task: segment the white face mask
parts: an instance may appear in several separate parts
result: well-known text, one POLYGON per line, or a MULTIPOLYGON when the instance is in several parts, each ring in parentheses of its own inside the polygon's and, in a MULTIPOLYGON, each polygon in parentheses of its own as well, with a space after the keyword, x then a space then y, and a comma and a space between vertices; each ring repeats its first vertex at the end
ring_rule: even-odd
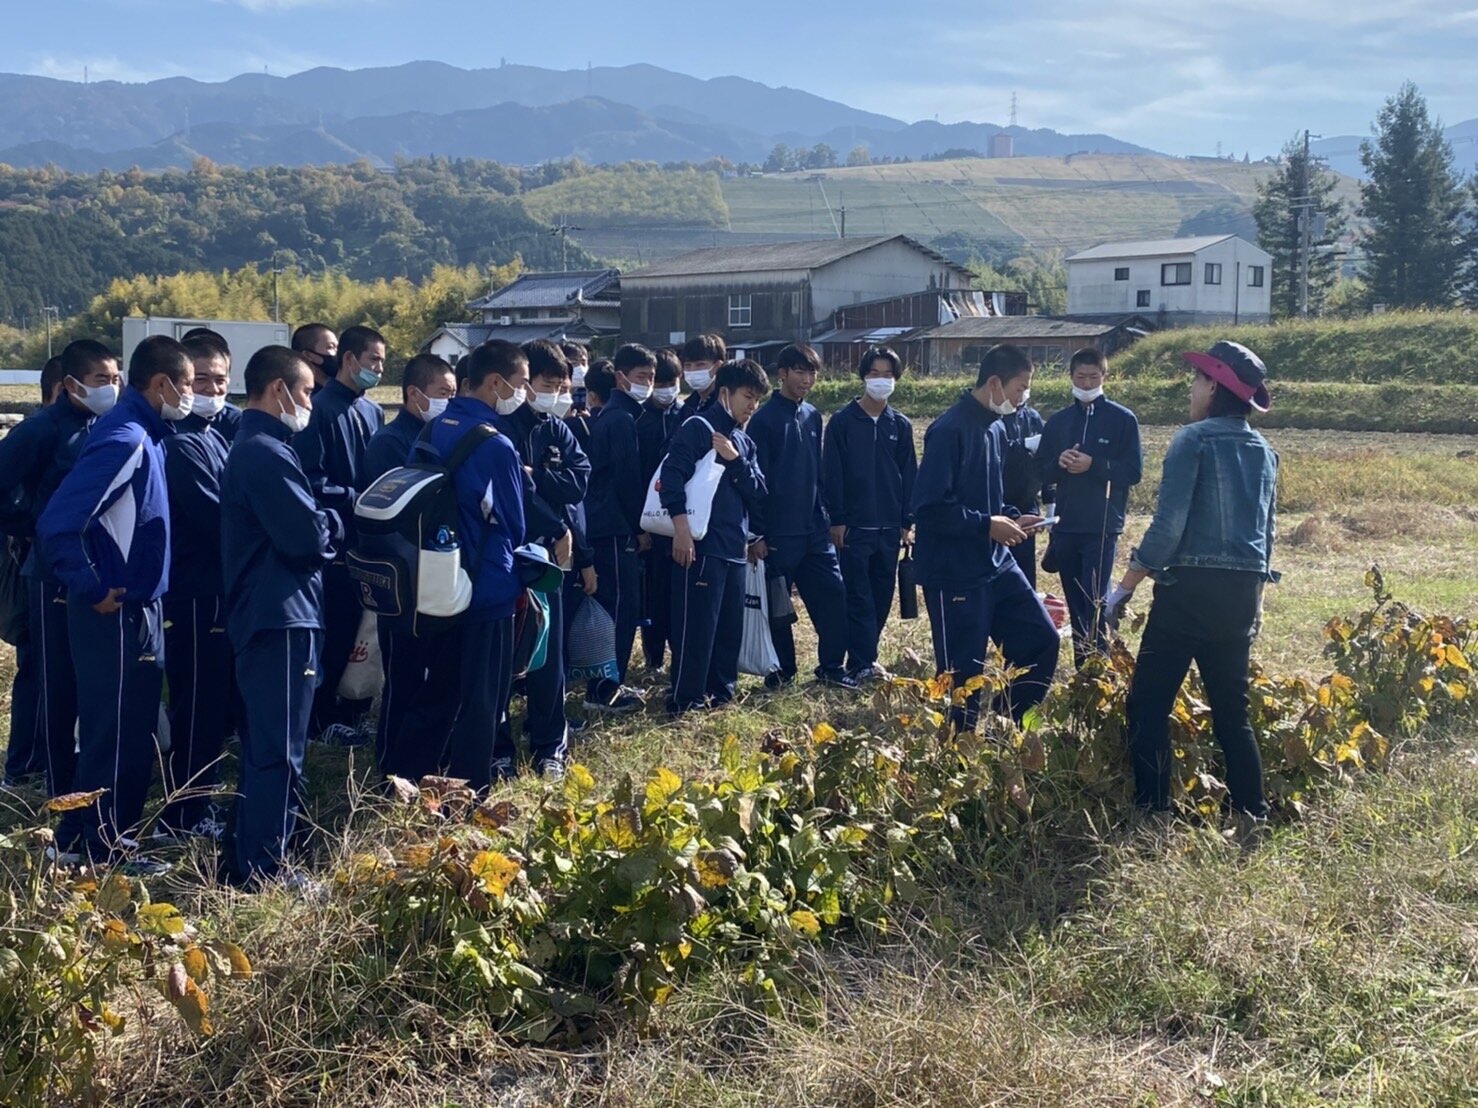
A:
POLYGON ((421 420, 428 423, 440 417, 446 410, 450 399, 445 397, 438 398, 426 397, 426 409, 419 413, 421 420))
POLYGON ((191 413, 193 396, 189 393, 180 392, 171 382, 171 387, 175 388, 177 400, 173 403, 161 402, 160 416, 166 421, 173 422, 181 420, 191 413))
POLYGON ((554 412, 558 404, 560 393, 532 392, 529 401, 534 410, 543 414, 549 414, 554 412))
POLYGON ((1024 390, 1022 395, 1021 406, 1025 407, 1028 403, 1031 397, 1031 390, 1029 389, 1024 390))
POLYGON ((527 390, 522 387, 515 389, 513 395, 506 399, 499 398, 496 403, 496 413, 503 416, 509 416, 515 413, 526 401, 527 390))
POLYGON ((76 397, 81 404, 94 414, 100 416, 105 414, 115 406, 119 397, 119 387, 113 384, 89 388, 76 382, 81 391, 81 395, 76 397))
POLYGON ((653 394, 653 386, 648 384, 643 384, 631 383, 628 388, 628 395, 634 400, 639 403, 644 403, 653 394))
POLYGON ((701 392, 709 387, 713 380, 713 372, 709 369, 684 370, 684 379, 691 389, 701 392))
POLYGON ((279 413, 279 418, 286 427, 294 433, 299 433, 305 430, 310 422, 311 414, 311 406, 298 406, 290 394, 285 391, 284 395, 291 410, 284 410, 279 413))
POLYGON ((191 413, 207 420, 212 419, 223 411, 226 401, 225 395, 213 396, 206 396, 199 394, 192 394, 190 409, 191 413))
POLYGON ((1101 386, 1091 389, 1082 389, 1076 386, 1072 386, 1072 395, 1079 401, 1085 403, 1092 403, 1104 395, 1104 391, 1101 386))
POLYGON ((582 365, 577 365, 572 370, 572 388, 585 388, 586 367, 582 365))
POLYGON ((1009 416, 1013 414, 1017 411, 1017 406, 1008 400, 998 404, 990 401, 988 405, 991 411, 1002 416, 1009 416))
POLYGON ((573 404, 573 397, 568 393, 560 393, 556 398, 552 411, 555 418, 563 419, 569 412, 573 404))
POLYGON ((653 390, 652 397, 661 407, 665 408, 669 407, 675 402, 679 391, 676 385, 670 386, 658 387, 653 390))
POLYGON ((897 382, 891 377, 869 378, 865 379, 864 384, 866 395, 870 398, 877 401, 886 401, 894 392, 897 382))

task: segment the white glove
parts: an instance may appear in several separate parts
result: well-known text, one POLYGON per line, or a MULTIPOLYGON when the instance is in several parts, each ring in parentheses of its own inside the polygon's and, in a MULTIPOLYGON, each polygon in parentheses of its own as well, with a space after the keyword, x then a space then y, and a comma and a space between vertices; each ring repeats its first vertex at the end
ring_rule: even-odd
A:
POLYGON ((1041 434, 1038 434, 1026 437, 1021 441, 1030 454, 1035 454, 1039 448, 1042 436, 1041 434))
POLYGON ((1121 585, 1115 585, 1108 595, 1105 601, 1106 620, 1110 627, 1117 627, 1123 616, 1125 607, 1132 598, 1134 594, 1133 590, 1125 588, 1121 585))
POLYGON ((1054 519, 1056 516, 1056 508, 1055 503, 1044 503, 1042 507, 1042 515, 1044 519, 1054 519))

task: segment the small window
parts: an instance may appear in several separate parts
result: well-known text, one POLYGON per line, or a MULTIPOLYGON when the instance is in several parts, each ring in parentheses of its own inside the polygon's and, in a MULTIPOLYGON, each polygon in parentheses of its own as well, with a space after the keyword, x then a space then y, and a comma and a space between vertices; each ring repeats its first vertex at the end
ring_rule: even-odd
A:
POLYGON ((1263 287, 1265 280, 1265 267, 1261 266, 1250 266, 1249 270, 1248 283, 1249 287, 1263 287))
POLYGON ((1205 263, 1204 282, 1207 285, 1220 285, 1222 282, 1222 265, 1219 263, 1205 263))
POLYGON ((1169 286, 1190 285, 1192 281, 1192 263, 1167 263, 1162 265, 1162 275, 1161 282, 1162 286, 1169 286))
POLYGON ((1114 281, 1128 281, 1130 278, 1130 271, 1129 267, 1116 267, 1114 273, 1114 281))
POLYGON ((731 328, 750 327, 752 320, 752 299, 751 294, 735 294, 728 297, 728 323, 731 328))
POLYGON ((1143 308, 1147 308, 1151 306, 1151 290, 1140 290, 1137 292, 1136 303, 1137 307, 1143 308))

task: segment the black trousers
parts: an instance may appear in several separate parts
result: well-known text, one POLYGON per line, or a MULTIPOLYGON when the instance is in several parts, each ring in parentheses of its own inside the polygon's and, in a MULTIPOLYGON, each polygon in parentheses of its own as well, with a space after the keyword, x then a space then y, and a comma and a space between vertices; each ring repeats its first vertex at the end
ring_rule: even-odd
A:
POLYGON ((55 796, 71 791, 76 762, 77 684, 71 651, 66 594, 63 587, 36 577, 27 577, 30 649, 39 670, 39 688, 37 703, 40 754, 44 761, 50 795, 55 796))
POLYGON ((16 669, 11 692, 10 730, 7 748, 4 773, 7 778, 16 779, 44 771, 46 767, 45 736, 41 728, 41 681, 39 652, 33 642, 26 640, 15 646, 16 669))
POLYGON ((452 730, 445 760, 450 776, 467 779, 475 790, 485 790, 492 783, 493 760, 513 762, 516 754, 511 737, 501 726, 508 707, 512 681, 512 660, 514 644, 514 616, 499 619, 463 622, 462 629, 459 713, 452 730))
POLYGON ((437 771, 458 711, 461 631, 457 626, 426 637, 388 631, 381 623, 378 633, 385 676, 377 735, 378 762, 383 773, 397 775, 414 782, 437 771))
POLYGON ((1232 808, 1258 817, 1269 812, 1262 788, 1262 766, 1248 711, 1249 655, 1261 602, 1263 578, 1257 573, 1192 567, 1174 567, 1175 584, 1157 584, 1142 641, 1128 704, 1128 738, 1135 776, 1135 801, 1142 807, 1158 810, 1169 809, 1173 756, 1169 731, 1169 717, 1192 660, 1197 664, 1211 709, 1215 734, 1226 760, 1226 776, 1232 808))
POLYGON ((1108 652, 1108 627, 1104 618, 1103 603, 1108 591, 1116 556, 1118 535, 1068 533, 1052 535, 1051 547, 1061 579, 1071 621, 1075 664, 1080 668, 1091 654, 1108 652))
POLYGON ((309 728, 310 735, 316 737, 332 724, 355 725, 371 706, 372 701, 350 701, 339 698, 338 687, 348 663, 363 615, 358 588, 349 576, 344 561, 333 561, 322 573, 324 629, 320 664, 321 681, 314 696, 309 728))
POLYGON ((671 581, 674 565, 671 555, 671 538, 653 535, 651 547, 643 557, 644 567, 644 619, 641 631, 644 658, 648 669, 656 669, 662 665, 671 636, 671 581))
POLYGON ((700 556, 686 570, 675 565, 672 576, 673 660, 667 707, 671 715, 707 705, 715 707, 733 701, 737 688, 739 651, 743 632, 745 563, 700 556))
MULTIPOLYGON (((616 661, 619 673, 618 684, 624 684, 641 614, 642 571, 634 536, 600 538, 590 541, 597 580, 596 600, 610 614, 615 624, 616 661)), ((590 682, 587 694, 593 699, 608 699, 615 695, 617 686, 605 678, 590 682)))
POLYGON ((847 627, 847 669, 852 672, 867 669, 877 662, 880 637, 891 611, 897 585, 901 530, 897 528, 848 528, 844 545, 839 552, 839 563, 845 587, 847 627))
MULTIPOLYGON (((799 593, 818 638, 818 660, 821 670, 835 672, 843 669, 847 645, 846 593, 836 551, 825 532, 810 535, 780 536, 769 542, 769 554, 765 561, 766 579, 782 579, 799 593)), ((783 676, 791 678, 798 672, 791 617, 770 620, 772 640, 783 676)))
POLYGON ((1009 549, 1011 553, 1033 591, 1037 591, 1036 533, 1032 533, 1022 542, 1009 549))
POLYGON ((166 760, 165 794, 187 793, 192 795, 171 800, 160 817, 166 828, 188 832, 205 815, 210 798, 206 794, 217 783, 219 762, 234 701, 235 673, 234 654, 225 631, 225 606, 222 596, 199 597, 167 597, 164 602, 166 675, 168 679, 171 747, 166 760))

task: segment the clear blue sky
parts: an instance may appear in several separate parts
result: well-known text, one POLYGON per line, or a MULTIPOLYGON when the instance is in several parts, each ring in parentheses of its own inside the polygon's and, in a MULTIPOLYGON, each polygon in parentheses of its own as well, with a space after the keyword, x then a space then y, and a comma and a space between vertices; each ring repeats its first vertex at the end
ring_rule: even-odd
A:
POLYGON ((1365 133, 1382 99, 1409 77, 1419 85, 1448 125, 1478 116, 1478 0, 1036 0, 1032 3, 926 4, 895 0, 742 0, 721 5, 663 0, 542 3, 448 0, 8 0, 0 40, 0 70, 80 79, 85 64, 94 78, 141 80, 176 74, 212 80, 268 67, 279 76, 322 64, 353 68, 429 58, 471 68, 511 61, 560 68, 650 62, 703 77, 731 74, 799 88, 903 119, 1005 121, 1012 90, 1020 94, 1022 125, 1104 133, 1174 153, 1210 153, 1220 140, 1228 151, 1268 154, 1302 126, 1327 135, 1365 133))

